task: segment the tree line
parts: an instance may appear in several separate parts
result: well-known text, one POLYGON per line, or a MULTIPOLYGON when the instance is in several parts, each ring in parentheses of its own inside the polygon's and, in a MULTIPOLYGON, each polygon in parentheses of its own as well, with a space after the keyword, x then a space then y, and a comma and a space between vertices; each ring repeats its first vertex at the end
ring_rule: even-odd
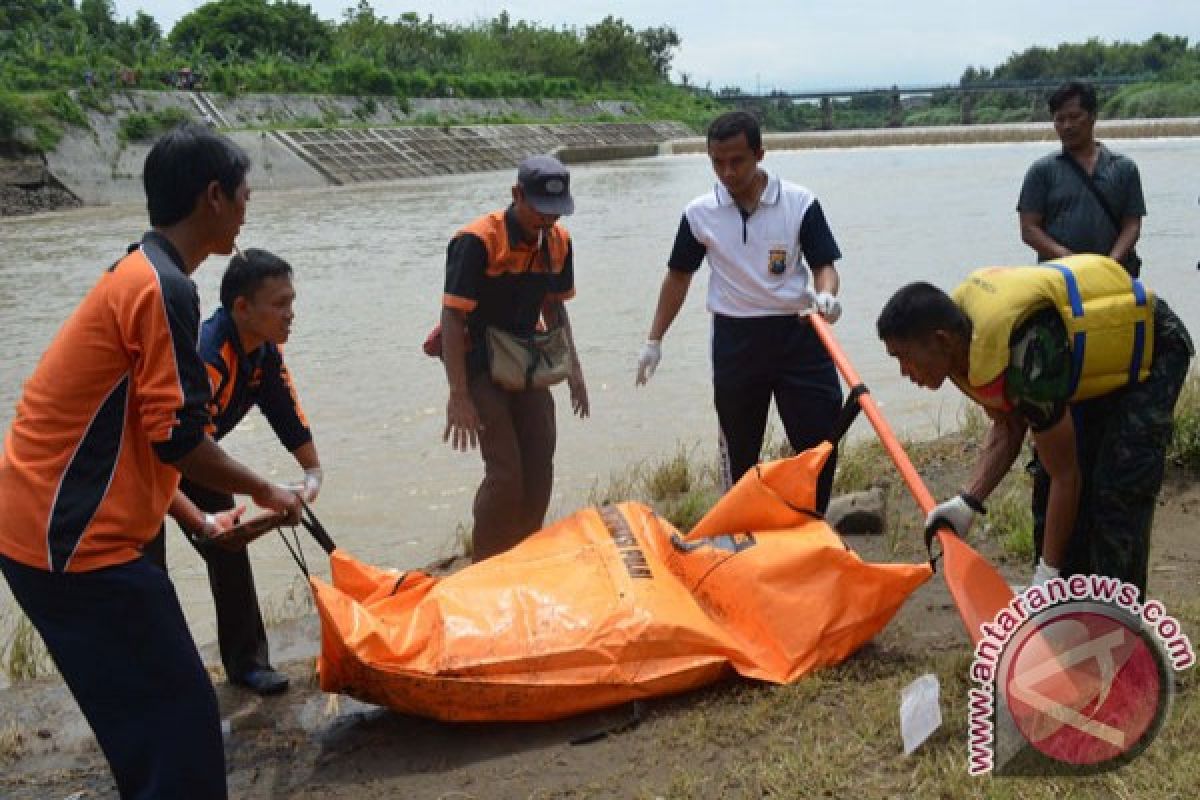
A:
POLYGON ((176 81, 180 69, 189 69, 205 89, 224 92, 259 91, 397 95, 405 96, 536 97, 570 96, 589 90, 668 84, 671 62, 681 39, 668 25, 638 30, 612 15, 582 29, 512 20, 506 12, 468 25, 447 24, 406 12, 393 20, 378 14, 367 0, 345 9, 339 21, 320 20, 309 5, 288 0, 213 0, 185 15, 166 33, 151 15, 139 10, 133 19, 117 20, 113 0, 109 0, 0 0, 0 90, 29 91, 78 87, 85 81, 124 88, 160 88, 176 81))
POLYGON ((1106 43, 1097 38, 1092 38, 1083 43, 1062 43, 1053 49, 1037 46, 1013 54, 1003 63, 993 68, 970 66, 965 69, 959 81, 961 86, 984 84, 990 81, 1029 81, 1111 76, 1136 77, 1174 82, 1192 81, 1200 77, 1200 45, 1189 47, 1188 37, 1158 33, 1141 43, 1120 42, 1106 43))
MULTIPOLYGON (((320 20, 309 5, 291 0, 212 0, 184 16, 167 32, 144 10, 118 21, 112 0, 0 0, 0 143, 13 140, 15 130, 32 128, 40 147, 50 146, 63 125, 87 124, 81 105, 104 110, 106 89, 192 86, 218 92, 299 92, 420 97, 622 98, 636 100, 646 117, 681 120, 699 130, 720 109, 744 103, 740 88, 728 87, 715 92, 670 82, 671 64, 682 40, 668 24, 638 30, 614 15, 582 28, 549 26, 511 18, 506 12, 469 24, 452 24, 406 12, 392 20, 376 12, 369 0, 358 0, 335 20, 320 20)), ((1157 34, 1140 43, 1089 41, 1021 50, 996 66, 968 66, 954 89, 936 93, 922 106, 908 106, 898 115, 899 93, 837 100, 832 117, 821 108, 779 97, 753 105, 768 130, 952 124, 964 121, 964 89, 977 90, 995 82, 1044 81, 1093 76, 1136 76, 1138 84, 1101 90, 1102 114, 1113 118, 1200 115, 1200 48, 1185 37, 1157 34)), ((1045 120, 1044 91, 972 91, 969 120, 979 123, 1045 120)))
MULTIPOLYGON (((1141 43, 1121 42, 1106 43, 1094 37, 1082 43, 1063 43, 1054 48, 1035 46, 1014 54, 995 67, 968 66, 955 86, 932 94, 924 104, 901 107, 900 91, 883 91, 834 102, 833 128, 872 128, 902 125, 911 126, 1042 121, 1050 119, 1045 100, 1056 85, 1065 80, 1109 77, 1130 78, 1128 86, 1098 86, 1101 116, 1109 118, 1144 118, 1194 116, 1200 113, 1200 43, 1190 45, 1188 37, 1156 34, 1141 43), (1036 84, 1028 89, 987 90, 990 84, 1017 82, 1036 84)), ((781 96, 762 101, 756 109, 769 129, 799 131, 829 127, 829 114, 815 104, 793 102, 781 96)), ((741 91, 732 87, 719 93, 727 101, 738 102, 741 91)))

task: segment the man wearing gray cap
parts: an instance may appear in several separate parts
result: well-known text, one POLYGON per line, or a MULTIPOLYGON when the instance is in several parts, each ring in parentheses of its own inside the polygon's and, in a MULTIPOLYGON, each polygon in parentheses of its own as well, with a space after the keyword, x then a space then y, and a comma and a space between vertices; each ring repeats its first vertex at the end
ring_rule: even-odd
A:
POLYGON ((441 354, 449 386, 446 426, 443 439, 462 452, 479 444, 486 472, 474 498, 473 559, 477 561, 505 551, 542 527, 552 488, 556 433, 554 403, 547 384, 566 376, 574 412, 581 417, 589 416, 588 396, 564 302, 574 296, 572 244, 568 232, 556 221, 574 211, 569 172, 556 158, 544 155, 528 157, 519 165, 510 206, 482 216, 461 229, 449 243, 441 320, 441 354), (533 354, 523 386, 505 379, 506 355, 526 349, 533 354), (560 344, 558 365, 552 349, 540 350, 549 339, 560 344))

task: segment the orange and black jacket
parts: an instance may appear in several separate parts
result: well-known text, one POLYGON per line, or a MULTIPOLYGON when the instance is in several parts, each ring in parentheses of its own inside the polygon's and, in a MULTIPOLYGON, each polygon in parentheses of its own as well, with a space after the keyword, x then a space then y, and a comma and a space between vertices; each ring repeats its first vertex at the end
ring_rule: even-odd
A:
POLYGON ((215 429, 214 438, 220 440, 240 422, 252 407, 257 405, 286 449, 290 452, 312 440, 312 435, 279 347, 267 341, 248 354, 244 351, 234 320, 223 306, 206 321, 201 329, 199 351, 209 375, 213 399, 209 409, 215 429))
POLYGON ((522 336, 530 335, 537 329, 545 302, 570 300, 575 294, 572 242, 566 228, 556 223, 538 242, 525 242, 513 206, 479 217, 460 230, 448 245, 443 306, 466 313, 470 346, 467 356, 467 367, 472 372, 486 369, 485 329, 490 326, 522 336))
POLYGON ((197 291, 173 246, 153 231, 103 275, 63 325, 25 385, 0 458, 0 553, 27 566, 58 572, 84 572, 132 561, 159 529, 181 475, 171 464, 200 444, 208 425, 209 382, 196 349, 200 315, 197 291))

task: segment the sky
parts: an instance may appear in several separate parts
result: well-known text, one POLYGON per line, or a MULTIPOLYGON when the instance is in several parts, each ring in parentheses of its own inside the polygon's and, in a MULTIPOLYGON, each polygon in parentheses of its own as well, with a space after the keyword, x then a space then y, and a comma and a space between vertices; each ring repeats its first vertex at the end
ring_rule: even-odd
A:
MULTIPOLYGON (((408 10, 440 22, 467 23, 490 19, 505 9, 513 21, 524 20, 546 27, 585 27, 613 14, 637 29, 669 25, 683 41, 674 58, 672 79, 686 75, 690 84, 718 89, 733 85, 747 91, 843 89, 955 83, 967 66, 993 67, 1033 45, 1052 47, 1063 41, 1080 42, 1095 37, 1105 41, 1141 42, 1156 33, 1187 37, 1192 45, 1200 41, 1200 3, 1195 0, 878 0, 771 0, 742 4, 734 0, 569 0, 556 4, 541 0, 490 2, 474 0, 372 0, 375 13, 392 21, 408 10)), ((204 4, 203 0, 114 0, 119 20, 144 10, 156 18, 166 34, 180 17, 204 4)), ((337 21, 358 0, 308 0, 318 17, 337 21)))

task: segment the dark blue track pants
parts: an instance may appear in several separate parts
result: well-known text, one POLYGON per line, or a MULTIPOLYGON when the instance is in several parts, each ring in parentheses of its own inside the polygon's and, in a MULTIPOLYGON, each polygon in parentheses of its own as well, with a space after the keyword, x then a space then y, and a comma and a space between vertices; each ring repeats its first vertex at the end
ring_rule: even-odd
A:
POLYGON ((128 563, 84 573, 57 573, 31 568, 0 556, 0 567, 19 605, 42 637, 58 669, 86 717, 108 761, 122 798, 184 798, 200 800, 226 799, 225 764, 219 714, 215 694, 183 616, 175 590, 166 573, 143 558, 128 563))
MULTIPOLYGON (((835 365, 809 322, 794 315, 747 318, 737 318, 716 314, 713 320, 712 354, 715 404, 722 437, 722 471, 729 487, 760 459, 770 401, 772 396, 789 442, 798 453, 827 439, 838 417, 843 397, 835 365)), ((824 512, 830 498, 837 454, 834 449, 818 481, 818 511, 824 512)))
MULTIPOLYGON (((189 539, 195 550, 205 560, 216 611, 219 649, 227 676, 233 679, 244 676, 253 670, 270 667, 268 640, 256 590, 252 568, 247 549, 229 551, 212 544, 199 543, 189 539)), ((230 494, 209 489, 184 478, 179 486, 182 492, 202 511, 215 513, 235 508, 235 500, 230 494)), ((144 552, 153 563, 167 570, 165 528, 147 545, 144 552)))

